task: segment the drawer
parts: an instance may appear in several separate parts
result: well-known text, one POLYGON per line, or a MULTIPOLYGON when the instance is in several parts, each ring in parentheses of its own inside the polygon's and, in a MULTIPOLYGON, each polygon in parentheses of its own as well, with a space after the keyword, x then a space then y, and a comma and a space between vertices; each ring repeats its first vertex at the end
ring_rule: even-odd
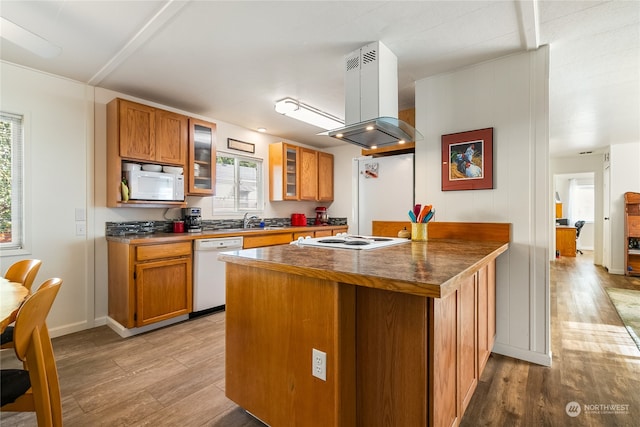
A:
POLYGON ((191 240, 187 242, 171 243, 151 245, 140 245, 136 246, 135 253, 136 261, 145 261, 157 259, 161 259, 187 256, 191 256, 192 252, 192 245, 191 240))
POLYGON ((628 236, 631 237, 640 237, 640 216, 629 216, 628 219, 628 236))
POLYGON ((289 244, 292 240, 292 233, 285 233, 281 234, 273 234, 253 236, 244 236, 243 243, 243 249, 277 245, 282 244, 289 244))
POLYGON ((332 236, 332 230, 321 230, 315 232, 315 237, 323 237, 332 236))
POLYGON ((299 237, 303 237, 304 238, 308 236, 312 238, 316 236, 313 231, 308 231, 304 232, 297 232, 293 233, 293 240, 297 240, 299 237))

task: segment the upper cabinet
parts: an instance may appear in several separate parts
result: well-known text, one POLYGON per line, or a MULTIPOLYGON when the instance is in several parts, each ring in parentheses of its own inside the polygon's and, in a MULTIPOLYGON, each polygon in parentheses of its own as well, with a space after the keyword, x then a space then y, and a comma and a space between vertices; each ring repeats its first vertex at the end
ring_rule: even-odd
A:
POLYGON ((270 144, 269 149, 270 201, 295 200, 299 200, 299 147, 282 142, 270 144))
POLYGON ((187 149, 188 133, 188 117, 179 114, 120 99, 115 99, 109 103, 108 112, 113 111, 111 119, 115 119, 118 136, 119 156, 124 159, 161 163, 180 166, 185 166, 187 149))
POLYGON ((156 155, 155 157, 157 162, 180 165, 182 166, 186 164, 188 133, 188 117, 175 113, 156 109, 155 126, 156 155))
POLYGON ((317 200, 318 188, 318 153, 317 151, 301 147, 299 150, 300 154, 300 165, 299 169, 300 179, 300 200, 307 200, 312 201, 317 200))
POLYGON ((185 178, 185 194, 196 196, 213 196, 215 187, 216 129, 215 124, 176 113, 117 98, 107 104, 107 207, 185 207, 187 202, 130 200, 126 203, 122 201, 121 188, 120 184, 123 178, 122 162, 147 163, 183 167, 185 178))
POLYGON ((215 185, 216 137, 216 124, 192 118, 189 118, 189 167, 187 168, 188 174, 188 195, 209 196, 214 194, 215 185))
POLYGON ((270 144, 269 151, 270 201, 296 200, 321 201, 333 201, 333 158, 331 154, 321 152, 283 142, 270 144))
POLYGON ((331 154, 323 152, 318 152, 318 201, 333 201, 334 197, 334 156, 331 154))

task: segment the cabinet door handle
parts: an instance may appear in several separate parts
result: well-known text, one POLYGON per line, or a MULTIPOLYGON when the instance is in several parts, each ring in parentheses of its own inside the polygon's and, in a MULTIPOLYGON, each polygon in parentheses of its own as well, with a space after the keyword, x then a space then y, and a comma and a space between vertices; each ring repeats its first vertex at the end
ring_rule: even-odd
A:
POLYGON ((611 218, 608 217, 604 217, 604 220, 608 220, 611 218))

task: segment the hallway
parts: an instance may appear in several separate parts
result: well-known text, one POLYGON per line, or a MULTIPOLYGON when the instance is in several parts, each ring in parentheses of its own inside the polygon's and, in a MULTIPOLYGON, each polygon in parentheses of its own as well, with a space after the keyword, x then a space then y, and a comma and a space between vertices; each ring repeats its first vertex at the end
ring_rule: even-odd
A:
POLYGON ((624 327, 604 288, 613 287, 640 290, 640 279, 608 274, 603 268, 593 264, 593 252, 584 250, 584 255, 561 258, 551 262, 550 274, 551 282, 552 367, 548 368, 493 354, 489 361, 461 424, 466 427, 483 425, 490 426, 636 426, 640 415, 640 351, 624 327), (574 417, 567 415, 566 408, 570 402, 578 402, 582 411, 574 417), (606 409, 602 405, 615 405, 606 409), (586 404, 590 412, 584 411, 586 404))

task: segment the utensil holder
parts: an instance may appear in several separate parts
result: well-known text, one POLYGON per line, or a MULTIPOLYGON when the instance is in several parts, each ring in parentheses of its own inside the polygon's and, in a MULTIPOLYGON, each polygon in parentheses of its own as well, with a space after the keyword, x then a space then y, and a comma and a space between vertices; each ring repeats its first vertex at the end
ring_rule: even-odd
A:
POLYGON ((411 241, 428 241, 428 223, 411 223, 411 241))

